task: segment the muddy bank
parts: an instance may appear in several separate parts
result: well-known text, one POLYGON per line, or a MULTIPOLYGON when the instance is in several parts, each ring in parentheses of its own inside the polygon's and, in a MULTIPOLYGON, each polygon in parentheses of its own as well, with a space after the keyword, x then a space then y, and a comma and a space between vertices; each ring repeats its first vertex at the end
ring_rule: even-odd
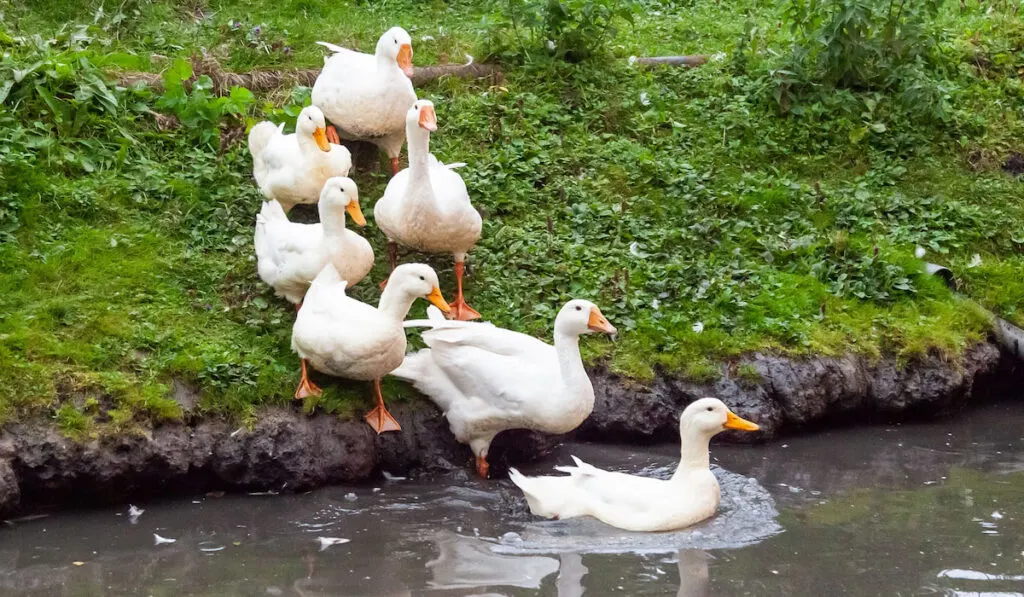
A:
POLYGON ((833 358, 795 359, 756 353, 727 368, 718 380, 708 383, 695 383, 663 376, 643 387, 604 371, 594 377, 596 400, 594 413, 577 431, 578 438, 595 441, 609 438, 633 442, 673 440, 678 437, 677 416, 683 407, 703 395, 719 397, 742 416, 757 422, 763 430, 756 434, 734 432, 720 436, 727 441, 756 441, 826 425, 845 425, 880 419, 913 418, 938 414, 974 401, 982 401, 997 395, 1011 395, 1024 391, 1024 366, 991 343, 980 343, 969 348, 958 362, 931 356, 901 365, 892 357, 876 361, 853 355, 833 358))
MULTIPOLYGON (((202 420, 192 424, 163 425, 138 434, 79 443, 64 437, 47 421, 8 426, 0 436, 0 513, 31 511, 49 505, 88 505, 211 491, 302 491, 325 485, 366 481, 385 471, 397 475, 445 473, 456 477, 470 474, 470 451, 455 441, 438 411, 427 402, 396 406, 392 409, 405 431, 377 436, 361 421, 344 421, 330 415, 305 416, 296 408, 271 408, 262 412, 251 431, 219 420, 202 420)), ((873 363, 859 357, 825 358, 798 360, 756 354, 723 372, 721 379, 705 385, 662 376, 650 385, 640 385, 602 370, 592 372, 597 399, 594 413, 577 432, 578 438, 595 441, 676 441, 678 413, 690 401, 707 395, 719 396, 743 416, 759 422, 763 428, 754 441, 832 423, 850 424, 877 416, 916 417, 983 400, 997 392, 1020 391, 1022 368, 1001 354, 993 344, 974 345, 958 363, 932 357, 900 367, 892 358, 873 363)), ((508 465, 545 457, 561 438, 519 431, 500 435, 491 451, 492 473, 502 474, 508 465)))

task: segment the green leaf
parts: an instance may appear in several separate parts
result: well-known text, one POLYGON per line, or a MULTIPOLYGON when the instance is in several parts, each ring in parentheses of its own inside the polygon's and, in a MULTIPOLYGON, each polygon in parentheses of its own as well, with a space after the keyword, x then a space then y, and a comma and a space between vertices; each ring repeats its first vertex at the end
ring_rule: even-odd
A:
POLYGON ((187 61, 181 58, 176 58, 168 69, 164 71, 162 78, 164 83, 165 89, 169 90, 175 87, 182 87, 182 82, 194 76, 191 64, 187 61))

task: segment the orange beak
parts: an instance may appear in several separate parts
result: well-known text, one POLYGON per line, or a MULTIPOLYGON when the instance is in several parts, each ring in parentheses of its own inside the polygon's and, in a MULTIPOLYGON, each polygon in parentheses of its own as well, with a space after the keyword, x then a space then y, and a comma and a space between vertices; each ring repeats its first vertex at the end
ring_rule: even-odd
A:
POLYGON ((358 201, 352 199, 346 207, 346 211, 355 223, 360 226, 366 226, 366 221, 361 211, 358 201))
POLYGON ((398 65, 407 77, 412 78, 414 74, 414 71, 412 61, 413 52, 410 44, 403 44, 400 48, 396 60, 398 65))
POLYGON ((427 130, 432 132, 437 130, 436 114, 434 108, 431 106, 424 106, 420 111, 419 122, 419 126, 427 130))
POLYGON ((617 333, 616 328, 610 324, 597 307, 596 306, 591 308, 588 323, 588 327, 591 331, 604 333, 612 335, 617 333))
POLYGON ((426 296, 427 300, 440 309, 443 313, 449 313, 451 309, 449 305, 443 296, 439 288, 435 286, 432 290, 431 293, 426 296))
POLYGON ((318 126, 314 131, 313 136, 318 146, 323 152, 331 152, 331 146, 327 138, 326 129, 318 126))
POLYGON ((728 411, 727 415, 727 419, 724 425, 725 429, 732 429, 746 431, 755 431, 759 430, 759 426, 738 416, 731 411, 728 411))

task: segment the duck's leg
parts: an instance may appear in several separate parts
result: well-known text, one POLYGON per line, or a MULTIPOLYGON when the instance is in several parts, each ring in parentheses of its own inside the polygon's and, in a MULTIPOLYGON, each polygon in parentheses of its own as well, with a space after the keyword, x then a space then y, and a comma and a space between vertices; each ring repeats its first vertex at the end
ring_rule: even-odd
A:
POLYGON ((457 284, 457 295, 455 300, 451 304, 450 318, 462 321, 467 321, 479 318, 481 317, 480 313, 476 311, 467 304, 464 300, 462 278, 463 280, 465 254, 456 254, 455 273, 457 284))
POLYGON ((481 478, 486 479, 489 477, 489 465, 487 461, 486 456, 482 456, 478 455, 476 458, 476 467, 478 474, 481 478))
MULTIPOLYGON (((307 368, 308 364, 306 358, 301 358, 301 377, 299 385, 295 393, 295 399, 300 400, 310 396, 320 396, 323 390, 309 380, 307 368)), ((302 303, 301 301, 295 305, 297 313, 301 309, 302 303)))
MULTIPOLYGON (((390 268, 392 273, 397 266, 398 252, 398 247, 396 242, 388 240, 388 253, 390 268)), ((388 279, 386 279, 379 284, 380 289, 382 290, 387 286, 388 279)))
POLYGON ((401 158, 397 157, 390 158, 390 162, 392 173, 392 177, 398 174, 400 170, 400 159, 401 158))
POLYGON ((401 427, 397 420, 390 414, 386 408, 384 403, 380 385, 380 378, 374 380, 374 386, 377 402, 377 406, 366 415, 365 419, 372 428, 379 434, 388 431, 400 431, 401 427))
POLYGON ((322 393, 322 389, 309 380, 307 369, 307 361, 304 357, 301 361, 301 377, 299 385, 295 393, 295 399, 300 400, 310 396, 320 396, 322 393))
POLYGON ((328 142, 332 144, 340 145, 341 143, 340 138, 334 125, 328 125, 326 128, 326 134, 328 142))

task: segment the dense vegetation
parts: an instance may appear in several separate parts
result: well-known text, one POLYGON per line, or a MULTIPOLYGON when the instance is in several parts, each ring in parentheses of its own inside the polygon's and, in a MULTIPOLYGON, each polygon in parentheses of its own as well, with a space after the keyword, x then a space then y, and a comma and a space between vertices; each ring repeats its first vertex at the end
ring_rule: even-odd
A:
MULTIPOLYGON (((188 86, 190 56, 204 52, 228 69, 317 67, 323 58, 319 38, 370 52, 383 29, 400 23, 412 33, 417 65, 463 61, 466 53, 501 64, 501 81, 441 79, 418 91, 437 104, 440 128, 431 145, 442 161, 467 161, 461 172, 485 221, 484 239, 471 256, 468 300, 490 320, 547 338, 554 313, 570 296, 593 298, 622 332, 617 342, 587 341, 588 357, 643 380, 657 368, 698 379, 717 375, 722 363, 744 352, 895 354, 909 360, 933 350, 952 358, 990 326, 978 304, 1024 325, 1024 186, 1019 179, 1024 150, 1024 28, 1019 3, 885 0, 681 1, 559 0, 342 2, 322 0, 58 1, 6 2, 0 44, 0 421, 43 413, 72 433, 130 429, 137 421, 181 418, 172 383, 198 389, 201 410, 251 417, 258 403, 288 403, 298 375, 289 344, 293 308, 273 295, 256 277, 251 231, 258 204, 243 127, 263 118, 293 120, 310 91, 300 87, 258 96, 241 87, 219 97, 206 77, 188 86), (705 67, 643 70, 627 60, 631 55, 712 54, 705 67), (914 253, 917 246, 958 274, 965 300, 925 274, 914 253), (162 72, 163 89, 116 83, 123 71, 162 72)), ((305 405, 343 413, 364 407, 365 387, 341 383, 305 405)), ((367 215, 387 180, 383 169, 355 174, 367 215)), ((376 270, 353 294, 375 303, 387 262, 379 251, 376 270)), ((453 289, 450 258, 432 259, 449 294, 453 289)), ((364 232, 380 250, 384 240, 372 221, 364 232)), ((393 382, 391 396, 412 392, 393 382)))

